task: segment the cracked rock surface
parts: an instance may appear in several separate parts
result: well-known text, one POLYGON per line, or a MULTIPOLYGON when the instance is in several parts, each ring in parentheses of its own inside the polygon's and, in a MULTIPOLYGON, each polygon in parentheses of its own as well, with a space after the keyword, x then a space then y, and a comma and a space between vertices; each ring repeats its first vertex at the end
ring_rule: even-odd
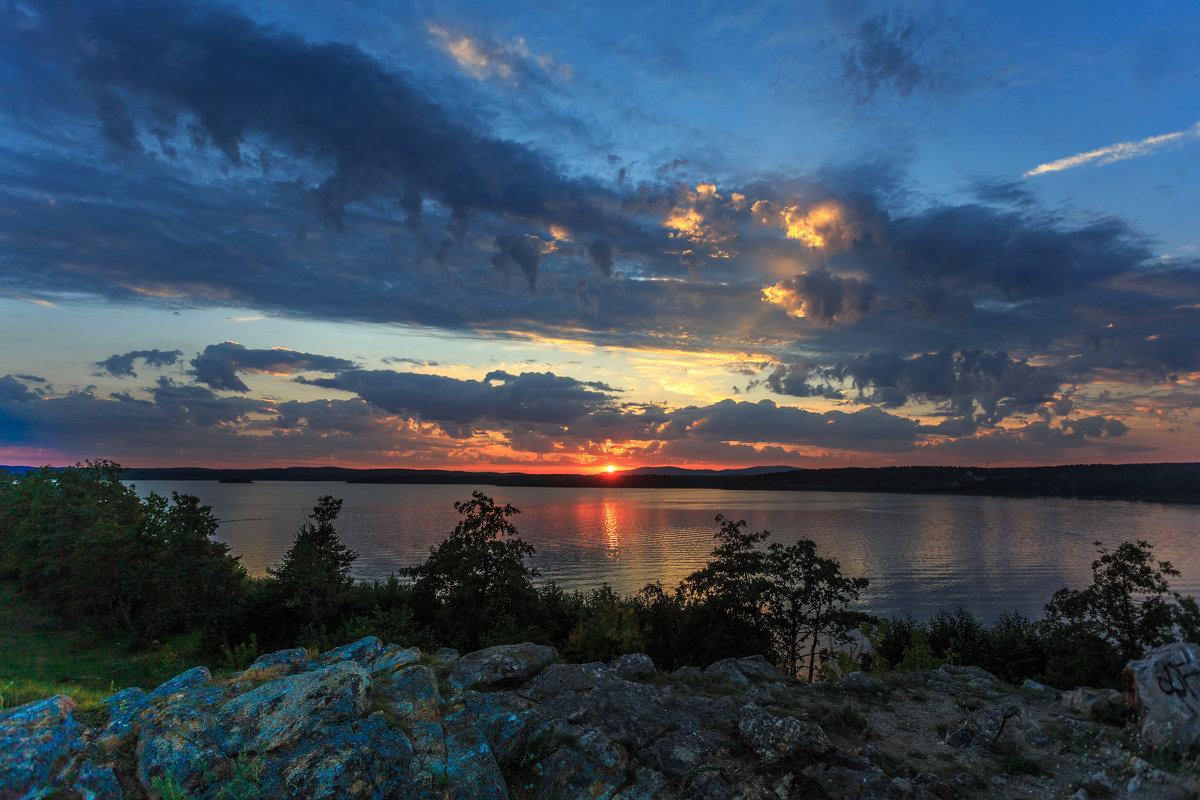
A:
POLYGON ((201 800, 235 797, 371 798, 591 798, 595 800, 853 798, 1183 798, 1200 796, 1200 777, 1186 753, 1167 757, 1145 743, 1159 741, 1131 722, 1121 728, 1096 716, 1088 693, 1008 686, 979 668, 956 667, 885 677, 853 673, 835 684, 804 684, 787 680, 762 658, 726 659, 710 666, 662 673, 645 654, 628 654, 609 664, 562 664, 553 648, 529 643, 500 646, 472 653, 425 653, 367 638, 317 656, 297 649, 265 655, 243 672, 218 679, 199 666, 150 691, 127 689, 106 700, 107 718, 92 727, 75 718, 72 699, 59 696, 0 713, 0 798, 194 798, 201 800))

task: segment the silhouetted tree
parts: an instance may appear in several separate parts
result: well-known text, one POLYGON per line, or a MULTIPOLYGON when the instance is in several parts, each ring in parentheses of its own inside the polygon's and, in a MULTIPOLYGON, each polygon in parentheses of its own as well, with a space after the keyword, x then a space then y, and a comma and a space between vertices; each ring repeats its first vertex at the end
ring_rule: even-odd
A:
POLYGON ((453 504, 462 517, 448 538, 431 548, 428 558, 423 564, 406 570, 414 579, 414 601, 419 619, 423 617, 446 642, 465 650, 477 649, 487 641, 499 640, 516 635, 536 624, 538 596, 531 582, 538 572, 523 562, 525 558, 534 554, 534 548, 520 538, 509 518, 520 511, 508 504, 500 506, 482 492, 474 491, 471 500, 453 504))

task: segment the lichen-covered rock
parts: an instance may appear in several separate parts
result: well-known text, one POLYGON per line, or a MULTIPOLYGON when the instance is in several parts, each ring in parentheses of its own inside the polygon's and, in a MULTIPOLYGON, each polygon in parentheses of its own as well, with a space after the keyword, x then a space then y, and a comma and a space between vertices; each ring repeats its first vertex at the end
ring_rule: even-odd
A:
POLYGON ((482 730, 474 724, 472 715, 464 709, 437 722, 423 719, 410 727, 416 757, 411 779, 429 793, 436 791, 436 796, 466 800, 508 800, 506 785, 491 747, 482 730))
POLYGON ((382 641, 377 636, 367 636, 353 643, 332 649, 321 654, 317 659, 326 663, 348 660, 364 665, 368 664, 384 650, 382 641))
POLYGON ((739 671, 752 682, 777 682, 782 681, 786 678, 779 670, 764 657, 760 655, 738 658, 736 664, 739 671))
POLYGON ((259 682, 273 680, 310 669, 317 663, 304 648, 293 648, 263 655, 237 676, 238 681, 259 682))
POLYGON ((557 654, 556 648, 527 642, 514 645, 502 645, 475 652, 462 657, 455 663, 447 681, 456 695, 465 689, 480 686, 491 686, 517 683, 526 680, 541 671, 557 654))
POLYGON ((152 800, 162 797, 169 788, 197 796, 211 783, 213 774, 222 774, 229 769, 229 759, 218 743, 220 736, 215 715, 211 709, 189 703, 169 703, 164 708, 152 707, 142 714, 142 729, 136 750, 137 762, 137 775, 143 789, 152 800))
POLYGON ((151 705, 148 695, 139 688, 133 687, 121 691, 107 698, 103 701, 109 713, 109 720, 99 739, 101 745, 110 749, 117 749, 127 740, 138 733, 141 727, 140 716, 151 705))
POLYGON ((482 731, 472 723, 470 716, 461 711, 445 718, 443 722, 446 752, 445 774, 449 782, 448 796, 465 800, 508 800, 506 785, 492 750, 482 731))
POLYGON ((149 702, 158 703, 171 700, 176 695, 180 695, 209 684, 212 680, 212 675, 207 667, 199 666, 188 670, 162 684, 151 692, 148 696, 149 702))
POLYGON ((453 666, 461 657, 459 651, 453 648, 439 648, 434 655, 434 659, 440 666, 447 667, 453 666))
POLYGON ((39 796, 38 789, 49 784, 52 777, 78 749, 81 727, 73 717, 75 702, 68 696, 58 695, 47 699, 26 704, 0 714, 0 790, 3 797, 21 798, 39 796))
POLYGON ((541 778, 538 795, 545 798, 594 798, 598 800, 612 797, 625 782, 629 761, 629 753, 595 729, 582 734, 568 746, 559 747, 539 763, 541 778))
POLYGON ((1153 649, 1142 659, 1129 662, 1125 668, 1125 679, 1129 692, 1129 699, 1138 716, 1141 743, 1153 750, 1175 755, 1184 755, 1200 746, 1200 644, 1176 642, 1153 649))
POLYGON ((410 742, 401 731, 389 728, 378 713, 364 719, 328 728, 325 736, 311 737, 308 744, 281 762, 281 783, 287 792, 265 791, 261 797, 282 796, 322 800, 339 800, 343 798, 387 798, 416 796, 417 787, 413 780, 411 765, 413 750, 410 742))
POLYGON ((666 796, 669 785, 667 778, 661 773, 646 766, 640 766, 634 769, 632 782, 621 789, 613 796, 613 800, 653 800, 666 796))
POLYGON ((612 661, 609 665, 619 677, 627 680, 650 679, 656 674, 656 669, 652 659, 644 653, 633 653, 624 655, 612 661))
POLYGON ((1113 719, 1120 716, 1126 707, 1125 697, 1120 691, 1108 689, 1096 689, 1089 687, 1080 687, 1070 691, 1061 693, 1062 702, 1071 711, 1095 720, 1113 719))
POLYGON ((752 750, 765 762, 771 763, 795 756, 813 759, 823 755, 833 749, 819 724, 798 720, 793 717, 777 717, 755 705, 746 705, 741 711, 738 726, 739 735, 743 743, 752 750))
POLYGON ((437 676, 431 668, 421 665, 411 665, 396 672, 388 683, 377 686, 377 690, 391 701, 392 708, 400 715, 410 720, 423 719, 438 715, 443 704, 443 699, 439 693, 437 676))
POLYGON ((122 800, 124 796, 123 790, 112 766, 108 764, 97 764, 85 761, 79 765, 71 788, 75 796, 89 800, 122 800))
POLYGON ((321 669, 292 676, 265 684, 230 701, 222 707, 217 721, 221 732, 221 747, 227 754, 245 751, 268 752, 289 744, 321 727, 355 719, 365 715, 369 707, 370 677, 364 668, 353 660, 343 660, 321 669))
POLYGON ((366 665, 373 676, 381 674, 390 674, 404 669, 419 662, 421 658, 421 651, 416 648, 404 648, 394 645, 387 645, 366 665))

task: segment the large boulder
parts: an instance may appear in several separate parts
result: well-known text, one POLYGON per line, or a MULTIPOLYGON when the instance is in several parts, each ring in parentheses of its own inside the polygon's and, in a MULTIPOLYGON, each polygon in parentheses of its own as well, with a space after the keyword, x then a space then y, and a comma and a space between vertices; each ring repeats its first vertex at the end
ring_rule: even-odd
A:
POLYGON ((56 772, 60 771, 78 748, 81 727, 73 718, 75 703, 69 696, 60 695, 20 706, 0 714, 0 796, 18 798, 41 796, 35 793, 41 787, 47 786, 56 772))
POLYGON ((222 749, 231 754, 247 750, 264 754, 287 745, 326 726, 363 717, 370 706, 369 693, 371 681, 365 669, 353 660, 341 660, 321 669, 292 676, 265 684, 230 701, 221 708, 218 719, 219 727, 222 732, 222 749))
POLYGON ((1150 650, 1143 659, 1129 662, 1124 672, 1129 702, 1137 712, 1142 743, 1153 750, 1176 755, 1183 755, 1196 748, 1200 740, 1200 645, 1192 643, 1173 643, 1150 650))
POLYGON ((539 672, 557 656, 557 651, 553 647, 526 642, 521 644, 496 646, 468 654, 455 662, 448 679, 452 691, 456 696, 466 689, 516 684, 526 680, 539 672))

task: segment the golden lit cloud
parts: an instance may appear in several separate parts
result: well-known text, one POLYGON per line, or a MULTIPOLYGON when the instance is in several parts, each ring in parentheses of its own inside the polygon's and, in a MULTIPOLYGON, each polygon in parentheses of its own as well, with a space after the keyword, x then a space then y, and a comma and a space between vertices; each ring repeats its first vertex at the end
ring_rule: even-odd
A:
POLYGON ((851 221, 846 208, 838 202, 829 200, 807 205, 799 202, 786 205, 761 200, 753 203, 751 213, 759 225, 783 229, 787 238, 796 240, 813 249, 834 252, 847 249, 865 233, 860 220, 851 221))

